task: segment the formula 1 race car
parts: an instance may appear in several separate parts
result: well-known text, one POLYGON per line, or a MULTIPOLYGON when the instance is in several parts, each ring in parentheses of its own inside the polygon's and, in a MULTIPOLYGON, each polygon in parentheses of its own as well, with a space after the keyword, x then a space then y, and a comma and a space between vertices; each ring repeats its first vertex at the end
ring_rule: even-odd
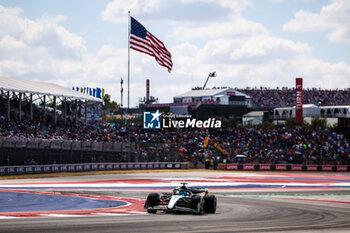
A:
POLYGON ((204 188, 188 188, 186 183, 180 183, 183 185, 174 189, 172 193, 161 193, 161 195, 158 193, 150 193, 147 198, 144 207, 148 213, 152 213, 155 214, 158 210, 167 212, 178 213, 190 213, 194 214, 201 215, 205 213, 216 213, 217 200, 215 195, 208 195, 208 189, 204 188))

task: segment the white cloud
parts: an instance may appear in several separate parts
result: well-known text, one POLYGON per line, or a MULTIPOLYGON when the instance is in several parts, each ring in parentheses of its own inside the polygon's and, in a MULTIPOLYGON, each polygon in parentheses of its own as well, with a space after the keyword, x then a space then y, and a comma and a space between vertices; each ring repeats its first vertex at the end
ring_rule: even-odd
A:
POLYGON ((218 23, 211 23, 205 26, 199 27, 177 27, 175 30, 175 36, 181 40, 198 39, 205 38, 206 40, 218 38, 225 38, 233 36, 249 36, 254 35, 267 34, 267 31, 261 24, 250 21, 248 21, 241 17, 236 16, 228 22, 218 23))
POLYGON ((128 18, 127 19, 128 11, 131 11, 133 15, 139 15, 137 14, 145 13, 150 14, 159 10, 159 5, 160 7, 161 1, 159 0, 127 0, 129 1, 121 0, 115 0, 112 2, 108 3, 105 9, 102 14, 103 19, 107 21, 118 23, 127 22, 128 18))
POLYGON ((248 6, 250 6, 252 5, 252 1, 250 0, 179 0, 183 3, 188 4, 201 2, 199 3, 213 3, 222 6, 222 7, 231 9, 234 12, 239 12, 241 11, 248 6))
POLYGON ((334 0, 330 4, 323 7, 320 13, 314 13, 302 10, 301 10, 294 14, 294 19, 284 24, 283 29, 284 31, 293 32, 320 31, 330 31, 329 36, 330 41, 335 42, 341 42, 350 43, 350 1, 344 0, 334 0))

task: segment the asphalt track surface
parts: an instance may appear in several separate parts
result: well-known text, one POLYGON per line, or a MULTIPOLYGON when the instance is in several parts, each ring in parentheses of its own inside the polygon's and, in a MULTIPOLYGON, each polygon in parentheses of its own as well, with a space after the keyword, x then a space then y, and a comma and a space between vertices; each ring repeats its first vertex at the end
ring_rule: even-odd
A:
MULTIPOLYGON (((52 217, 16 218, 0 219, 0 232, 136 232, 350 232, 350 189, 345 188, 327 189, 312 188, 302 189, 266 189, 252 189, 218 190, 214 191, 218 199, 218 206, 216 214, 207 214, 200 216, 188 214, 169 214, 165 213, 149 214, 144 213, 132 215, 78 216, 52 217)), ((162 173, 130 174, 118 175, 118 179, 129 180, 133 179, 166 178, 175 178, 180 181, 182 177, 193 177, 197 178, 204 177, 233 176, 237 175, 245 177, 245 173, 213 173, 162 173)), ((145 199, 150 190, 110 190, 82 189, 77 190, 63 189, 57 192, 64 194, 81 195, 110 196, 145 199)), ((55 182, 103 180, 115 179, 117 175, 103 175, 101 176, 88 176, 47 179, 55 182)), ((24 180, 15 182, 48 182, 44 179, 37 180, 24 180)), ((346 172, 340 176, 346 182, 349 176, 346 172)), ((340 178, 334 172, 331 177, 340 178)))

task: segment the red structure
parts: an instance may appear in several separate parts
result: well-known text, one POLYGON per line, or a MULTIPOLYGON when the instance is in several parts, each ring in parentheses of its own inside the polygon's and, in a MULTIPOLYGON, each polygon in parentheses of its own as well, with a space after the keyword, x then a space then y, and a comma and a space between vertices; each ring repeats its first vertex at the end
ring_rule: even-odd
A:
POLYGON ((296 125, 298 126, 302 125, 303 119, 303 87, 302 78, 296 78, 296 93, 295 97, 296 107, 295 111, 296 115, 296 125))
POLYGON ((146 103, 148 103, 150 99, 150 81, 148 78, 146 81, 146 103))

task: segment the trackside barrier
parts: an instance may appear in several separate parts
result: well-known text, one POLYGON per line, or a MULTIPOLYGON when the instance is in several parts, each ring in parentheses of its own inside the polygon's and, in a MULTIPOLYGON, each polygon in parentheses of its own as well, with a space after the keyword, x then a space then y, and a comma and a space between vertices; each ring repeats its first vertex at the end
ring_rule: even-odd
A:
POLYGON ((349 172, 350 170, 350 165, 311 165, 291 164, 219 164, 218 168, 222 170, 230 170, 251 171, 305 171, 310 171, 339 172, 349 172))
POLYGON ((162 169, 187 169, 188 167, 187 162, 145 162, 143 163, 100 163, 78 164, 65 164, 43 165, 36 165, 14 166, 4 166, 0 167, 0 176, 9 175, 36 174, 45 173, 70 172, 96 171, 115 170, 139 170, 162 169))

